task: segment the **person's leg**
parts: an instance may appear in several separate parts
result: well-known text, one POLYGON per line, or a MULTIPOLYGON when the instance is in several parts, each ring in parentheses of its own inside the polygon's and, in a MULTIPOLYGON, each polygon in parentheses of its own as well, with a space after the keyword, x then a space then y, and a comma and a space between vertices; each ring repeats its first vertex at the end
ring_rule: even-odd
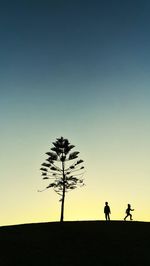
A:
POLYGON ((130 213, 130 220, 132 220, 132 215, 130 213))
POLYGON ((128 216, 128 213, 124 219, 125 221, 128 216))

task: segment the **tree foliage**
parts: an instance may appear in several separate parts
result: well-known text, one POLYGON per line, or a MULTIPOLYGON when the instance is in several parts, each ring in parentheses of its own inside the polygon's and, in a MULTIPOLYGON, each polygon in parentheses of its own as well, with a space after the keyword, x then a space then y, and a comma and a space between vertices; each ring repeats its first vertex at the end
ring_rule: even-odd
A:
POLYGON ((63 221, 64 211, 64 209, 65 193, 70 191, 73 190, 79 186, 83 186, 84 185, 83 176, 83 171, 84 167, 82 163, 83 163, 83 160, 79 159, 78 158, 79 152, 77 151, 72 152, 72 149, 76 147, 75 146, 70 144, 70 142, 66 139, 62 137, 61 138, 57 138, 55 142, 53 142, 53 147, 45 154, 49 157, 46 160, 46 162, 42 163, 42 167, 40 169, 42 172, 42 176, 44 180, 49 180, 50 182, 46 188, 45 189, 53 188, 56 193, 60 196, 61 206, 61 216, 60 220, 63 221))

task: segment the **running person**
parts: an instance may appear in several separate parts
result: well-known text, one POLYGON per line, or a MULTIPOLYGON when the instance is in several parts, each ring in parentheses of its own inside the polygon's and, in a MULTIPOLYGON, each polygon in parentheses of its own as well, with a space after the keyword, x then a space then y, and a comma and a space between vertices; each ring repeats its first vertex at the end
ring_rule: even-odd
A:
POLYGON ((131 205, 129 203, 128 206, 126 210, 126 214, 127 214, 124 219, 125 221, 128 216, 130 217, 130 220, 134 220, 132 218, 131 212, 130 214, 130 211, 134 211, 134 209, 131 209, 131 205))

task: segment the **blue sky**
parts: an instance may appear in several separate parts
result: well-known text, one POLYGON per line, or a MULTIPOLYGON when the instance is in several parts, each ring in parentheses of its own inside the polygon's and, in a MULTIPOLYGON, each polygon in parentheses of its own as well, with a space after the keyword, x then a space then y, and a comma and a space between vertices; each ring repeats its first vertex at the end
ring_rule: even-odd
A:
POLYGON ((148 193, 150 166, 149 168, 150 143, 149 139, 150 127, 149 123, 150 109, 149 105, 150 93, 150 76, 150 55, 149 51, 150 43, 150 1, 110 1, 56 1, 12 1, 6 1, 0 4, 0 34, 1 38, 0 47, 0 113, 1 129, 0 133, 1 145, 1 176, 0 181, 2 190, 1 195, 3 218, 1 224, 21 223, 34 221, 59 220, 59 211, 58 200, 53 191, 46 192, 39 195, 36 190, 45 185, 41 179, 39 169, 44 159, 44 154, 55 139, 61 135, 69 139, 71 143, 75 144, 86 164, 86 172, 85 179, 87 184, 83 191, 77 190, 70 194, 66 208, 66 219, 103 219, 103 205, 106 200, 110 202, 114 209, 113 219, 122 219, 126 205, 129 201, 135 205, 136 213, 136 219, 150 220, 150 216, 147 211, 150 207, 150 199, 148 193), (76 207, 79 197, 81 206, 80 211, 76 207), (53 210, 50 216, 49 207, 53 210), (91 210, 87 207, 91 204, 91 210), (14 214, 10 213, 13 208, 14 214))

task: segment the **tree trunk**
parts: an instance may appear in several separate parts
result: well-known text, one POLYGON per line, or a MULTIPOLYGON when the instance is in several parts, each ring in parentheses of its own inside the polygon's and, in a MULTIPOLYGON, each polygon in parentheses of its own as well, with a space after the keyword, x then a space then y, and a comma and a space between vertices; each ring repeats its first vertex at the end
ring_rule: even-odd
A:
POLYGON ((65 195, 65 179, 64 166, 64 162, 62 162, 63 177, 63 192, 62 196, 61 209, 61 213, 60 222, 63 222, 64 218, 64 209, 65 195))
POLYGON ((61 213, 60 222, 63 222, 64 218, 64 206, 65 196, 65 192, 63 188, 62 202, 61 205, 61 213))

